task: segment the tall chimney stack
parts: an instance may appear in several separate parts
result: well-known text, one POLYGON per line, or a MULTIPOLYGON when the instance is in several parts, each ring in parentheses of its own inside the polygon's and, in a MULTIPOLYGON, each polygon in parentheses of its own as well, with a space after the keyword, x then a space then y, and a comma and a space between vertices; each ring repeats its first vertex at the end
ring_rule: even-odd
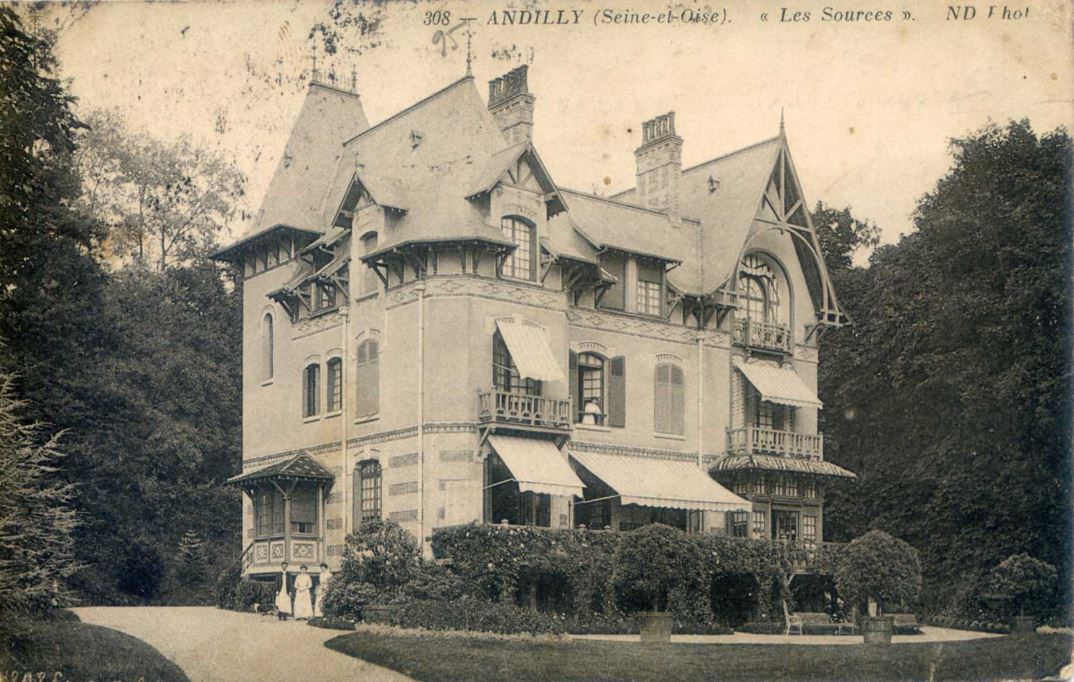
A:
POLYGON ((665 211, 674 220, 680 219, 680 184, 682 172, 681 152, 683 141, 675 132, 675 112, 670 112, 642 123, 642 144, 635 150, 636 162, 637 195, 642 206, 665 211))
POLYGON ((488 108, 499 125, 508 143, 512 145, 532 140, 533 116, 535 98, 528 90, 527 76, 528 66, 524 65, 516 68, 501 77, 489 81, 489 93, 488 108))

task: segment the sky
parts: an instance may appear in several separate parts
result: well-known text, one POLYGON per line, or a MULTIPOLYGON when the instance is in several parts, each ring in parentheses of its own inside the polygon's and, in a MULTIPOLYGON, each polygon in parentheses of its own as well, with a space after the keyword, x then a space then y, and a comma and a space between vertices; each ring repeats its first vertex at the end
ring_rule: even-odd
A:
POLYGON ((523 1, 358 3, 346 0, 343 16, 364 18, 374 28, 363 33, 352 23, 339 29, 339 49, 331 55, 310 28, 330 20, 332 4, 289 0, 280 2, 100 3, 86 10, 52 5, 39 20, 59 29, 57 47, 61 75, 69 79, 80 110, 115 109, 132 128, 168 140, 184 135, 230 158, 248 178, 245 214, 233 223, 231 240, 248 231, 306 92, 314 53, 325 79, 330 71, 347 88, 354 74, 368 120, 379 121, 465 75, 467 49, 464 29, 436 38, 471 16, 472 72, 484 95, 487 81, 520 64, 529 64, 529 87, 536 96, 534 142, 558 185, 610 194, 634 185, 634 157, 642 121, 675 110, 685 168, 777 134, 782 110, 791 151, 808 201, 851 207, 856 216, 878 223, 885 244, 910 231, 915 204, 951 166, 948 139, 964 136, 987 123, 1027 117, 1039 133, 1073 121, 1074 48, 1068 0, 1021 1, 1007 6, 975 3, 976 17, 954 20, 947 4, 907 1, 893 9, 891 21, 824 21, 825 13, 878 9, 881 3, 770 2, 676 3, 624 0, 610 4, 523 1), (636 19, 646 12, 656 17, 670 8, 675 15, 713 13, 722 21, 708 24, 602 23, 602 17, 636 19), (508 17, 571 18, 580 12, 579 24, 500 25, 508 17), (1029 11, 1019 18, 1003 18, 1003 8, 1029 11), (810 14, 809 21, 779 21, 784 16, 810 14))

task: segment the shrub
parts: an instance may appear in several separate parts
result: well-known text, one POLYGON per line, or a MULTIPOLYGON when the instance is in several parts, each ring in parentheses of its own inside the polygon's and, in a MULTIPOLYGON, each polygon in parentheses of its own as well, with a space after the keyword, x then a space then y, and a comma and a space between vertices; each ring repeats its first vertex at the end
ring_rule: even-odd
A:
POLYGON ((774 621, 751 621, 741 625, 737 629, 738 632, 757 634, 783 634, 786 630, 786 624, 774 621))
POLYGON ((127 545, 125 554, 121 559, 121 572, 117 584, 118 589, 126 593, 148 600, 155 596, 160 586, 164 573, 164 562, 158 551, 150 545, 136 541, 127 545))
POLYGON ((363 619, 363 610, 365 606, 377 600, 380 595, 379 589, 369 583, 363 582, 346 582, 335 576, 327 587, 322 607, 324 614, 336 618, 357 621, 363 619))
POLYGON ((1055 608, 1053 602, 1057 586, 1057 572, 1054 566, 1023 553, 1008 557, 990 572, 986 581, 986 590, 1002 599, 1001 613, 1006 620, 1017 614, 1026 614, 1041 617, 1046 615, 1055 608))
POLYGON ((565 631, 565 622, 538 611, 521 608, 505 602, 490 602, 470 596, 452 602, 423 600, 419 601, 401 601, 396 608, 370 615, 366 622, 375 622, 407 628, 421 628, 440 631, 451 630, 485 632, 504 634, 557 634, 565 631))
POLYGON ((238 562, 218 573, 214 587, 213 594, 214 603, 218 608, 227 609, 232 609, 235 601, 235 595, 236 589, 241 578, 241 569, 238 562))
POLYGON ((910 604, 916 600, 921 586, 921 570, 917 551, 907 543, 882 531, 874 530, 854 539, 844 547, 835 563, 835 580, 837 589, 849 605, 857 608, 863 614, 868 597, 875 598, 882 614, 885 605, 891 603, 910 604))
POLYGON ((688 582, 692 576, 699 585, 705 582, 696 577, 703 574, 701 553, 696 543, 690 542, 684 531, 661 524, 651 524, 627 533, 621 543, 614 572, 614 581, 620 604, 627 611, 650 609, 667 611, 673 591, 677 602, 685 612, 692 586, 688 582))
POLYGON ((402 586, 414 578, 420 559, 420 550, 417 542, 413 536, 393 521, 373 520, 363 524, 347 537, 340 571, 332 580, 340 579, 349 583, 368 583, 382 591, 398 593, 402 586))
POLYGON ((230 608, 239 611, 251 611, 255 604, 274 604, 277 591, 276 582, 244 579, 239 581, 235 588, 233 600, 230 608))
POLYGON ((453 601, 461 598, 465 592, 466 586, 462 579, 447 569, 433 562, 421 562, 410 581, 402 586, 402 598, 412 601, 453 601))

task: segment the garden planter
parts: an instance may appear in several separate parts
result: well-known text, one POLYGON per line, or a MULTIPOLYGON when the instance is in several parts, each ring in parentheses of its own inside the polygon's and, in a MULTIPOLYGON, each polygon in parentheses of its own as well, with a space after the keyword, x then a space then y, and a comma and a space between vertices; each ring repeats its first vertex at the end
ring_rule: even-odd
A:
POLYGON ((1014 619, 1014 624, 1012 630, 1013 634, 1025 635, 1035 633, 1036 629, 1036 621, 1034 616, 1016 616, 1014 619))
POLYGON ((890 645, 894 628, 894 616, 880 616, 878 617, 861 617, 859 620, 859 625, 866 645, 872 645, 885 646, 890 645))
POLYGON ((672 614, 668 612, 645 612, 640 615, 640 637, 642 642, 670 642, 672 627, 672 614))

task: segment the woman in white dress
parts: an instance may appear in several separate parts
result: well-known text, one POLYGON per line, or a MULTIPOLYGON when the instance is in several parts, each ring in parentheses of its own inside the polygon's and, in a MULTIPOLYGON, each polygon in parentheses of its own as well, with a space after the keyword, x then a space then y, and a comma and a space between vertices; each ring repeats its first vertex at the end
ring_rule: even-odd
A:
POLYGON ((279 592, 277 593, 275 602, 277 613, 277 617, 282 620, 286 619, 292 610, 290 594, 288 590, 287 570, 287 563, 281 564, 281 583, 279 592))
POLYGON ((324 599, 328 585, 332 579, 332 574, 326 563, 321 563, 320 568, 319 579, 317 589, 314 612, 316 617, 323 617, 323 607, 324 599))
POLYGON ((295 591, 294 606, 294 619, 309 619, 313 614, 312 592, 313 582, 306 565, 302 565, 299 573, 295 580, 294 587, 295 591))

